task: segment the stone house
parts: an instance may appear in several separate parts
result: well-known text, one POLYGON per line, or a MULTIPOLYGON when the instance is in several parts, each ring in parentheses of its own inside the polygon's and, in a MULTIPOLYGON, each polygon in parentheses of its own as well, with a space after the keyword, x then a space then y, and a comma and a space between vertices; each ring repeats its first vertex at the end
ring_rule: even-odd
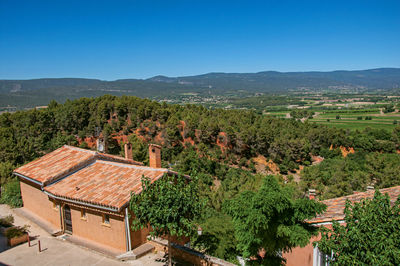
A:
POLYGON ((131 220, 128 209, 131 193, 140 193, 142 189, 141 184, 142 175, 148 177, 153 182, 165 175, 177 175, 177 173, 161 167, 161 147, 157 145, 149 145, 149 167, 135 161, 130 158, 132 154, 130 144, 125 144, 125 158, 66 145, 27 164, 14 170, 14 174, 19 178, 24 209, 48 223, 60 232, 83 238, 118 252, 123 252, 131 250, 146 242, 149 229, 147 228, 137 231, 131 229, 131 220))

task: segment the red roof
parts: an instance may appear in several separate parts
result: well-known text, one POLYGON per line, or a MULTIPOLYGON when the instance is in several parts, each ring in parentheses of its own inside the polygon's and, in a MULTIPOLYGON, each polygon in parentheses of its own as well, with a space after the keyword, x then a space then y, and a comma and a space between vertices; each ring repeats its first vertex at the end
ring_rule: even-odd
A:
POLYGON ((93 162, 97 159, 101 159, 109 161, 123 162, 129 164, 143 165, 142 163, 116 156, 99 153, 95 151, 87 150, 66 145, 62 147, 14 170, 14 173, 19 174, 39 182, 43 184, 47 184, 81 168, 93 162))
POLYGON ((57 182, 46 187, 44 190, 55 196, 67 199, 114 208, 119 210, 129 201, 131 193, 140 193, 142 189, 141 186, 141 180, 142 176, 146 176, 153 181, 157 180, 165 174, 169 172, 167 169, 146 167, 106 161, 100 160, 96 160, 94 163, 68 176, 57 182))
POLYGON ((129 202, 131 193, 139 193, 142 191, 141 182, 142 176, 148 177, 153 182, 161 177, 165 174, 170 174, 177 175, 177 173, 163 168, 153 168, 145 166, 141 163, 121 157, 78 148, 70 146, 64 146, 56 150, 15 170, 14 173, 22 178, 29 179, 40 183, 44 187, 44 191, 52 197, 77 203, 90 204, 99 207, 106 207, 112 211, 119 211, 129 202))
MULTIPOLYGON (((341 197, 322 201, 327 207, 326 212, 320 215, 313 219, 308 221, 310 223, 319 223, 330 222, 333 220, 339 221, 344 219, 344 214, 345 204, 347 199, 353 203, 355 202, 359 202, 363 199, 372 199, 374 196, 375 190, 370 190, 365 192, 357 192, 351 195, 341 197)), ((396 201, 400 194, 400 186, 396 186, 390 188, 380 189, 381 194, 388 194, 393 204, 396 201)))

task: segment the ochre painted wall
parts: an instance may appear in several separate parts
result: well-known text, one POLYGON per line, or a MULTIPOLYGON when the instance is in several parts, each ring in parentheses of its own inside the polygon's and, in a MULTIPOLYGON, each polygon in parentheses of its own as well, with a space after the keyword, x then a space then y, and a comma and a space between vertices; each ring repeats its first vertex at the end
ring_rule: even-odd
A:
POLYGON ((21 179, 20 182, 21 193, 24 207, 41 218, 45 220, 50 223, 57 228, 61 228, 60 221, 59 209, 53 208, 53 203, 45 193, 41 191, 40 187, 33 183, 21 179))
POLYGON ((73 235, 88 239, 103 245, 109 246, 120 251, 125 252, 126 248, 125 225, 123 217, 109 215, 110 219, 110 226, 103 225, 103 219, 102 214, 103 213, 91 210, 86 210, 86 220, 81 219, 81 208, 69 205, 71 210, 71 214, 73 231, 73 235))
POLYGON ((286 266, 296 266, 300 265, 305 266, 312 266, 313 264, 313 247, 312 243, 310 243, 305 247, 302 248, 300 247, 293 248, 291 252, 284 253, 283 256, 286 260, 286 266))
POLYGON ((131 227, 134 216, 131 212, 129 221, 130 227, 130 233, 132 249, 133 249, 147 242, 147 237, 149 234, 150 230, 149 226, 148 228, 144 228, 140 230, 136 231, 133 231, 131 227))
MULTIPOLYGON (((300 247, 295 248, 290 252, 284 253, 283 256, 287 261, 286 266, 298 266, 296 265, 312 266, 313 264, 313 253, 314 251, 313 242, 317 241, 321 239, 321 235, 319 233, 319 235, 310 239, 310 243, 306 246, 302 248, 300 247)), ((328 225, 322 225, 327 228, 332 229, 332 225, 330 224, 326 224, 328 225)))

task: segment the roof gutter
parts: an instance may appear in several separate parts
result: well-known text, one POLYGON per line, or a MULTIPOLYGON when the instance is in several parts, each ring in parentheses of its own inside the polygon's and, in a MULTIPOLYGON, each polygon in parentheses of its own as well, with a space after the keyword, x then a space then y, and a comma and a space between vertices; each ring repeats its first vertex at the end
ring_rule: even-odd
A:
MULTIPOLYGON (((329 225, 333 224, 333 220, 324 222, 308 223, 315 226, 329 225)), ((345 223, 345 220, 343 219, 339 219, 341 220, 334 220, 340 224, 343 223, 345 223)))
POLYGON ((43 192, 50 197, 60 200, 68 202, 77 204, 100 209, 113 212, 117 212, 120 210, 117 208, 102 206, 98 205, 84 202, 80 201, 57 196, 49 192, 45 191, 43 192))
POLYGON ((129 221, 128 208, 125 208, 125 224, 126 234, 127 250, 128 251, 132 250, 131 243, 131 239, 130 230, 129 221))
POLYGON ((36 180, 28 177, 24 175, 20 174, 16 172, 13 172, 13 174, 19 177, 34 183, 40 185, 43 190, 43 183, 36 180))

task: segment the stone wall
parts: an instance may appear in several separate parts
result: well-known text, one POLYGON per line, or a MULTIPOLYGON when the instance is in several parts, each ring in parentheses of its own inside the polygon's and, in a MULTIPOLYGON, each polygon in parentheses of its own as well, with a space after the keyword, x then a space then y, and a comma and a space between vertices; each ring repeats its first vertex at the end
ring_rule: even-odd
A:
MULTIPOLYGON (((186 247, 174 243, 170 246, 172 247, 172 257, 184 261, 189 262, 197 266, 234 266, 234 264, 215 257, 210 256, 206 254, 196 251, 190 248, 186 247)), ((157 238, 148 241, 154 246, 155 246, 155 250, 159 252, 167 252, 167 241, 164 239, 157 238)))

